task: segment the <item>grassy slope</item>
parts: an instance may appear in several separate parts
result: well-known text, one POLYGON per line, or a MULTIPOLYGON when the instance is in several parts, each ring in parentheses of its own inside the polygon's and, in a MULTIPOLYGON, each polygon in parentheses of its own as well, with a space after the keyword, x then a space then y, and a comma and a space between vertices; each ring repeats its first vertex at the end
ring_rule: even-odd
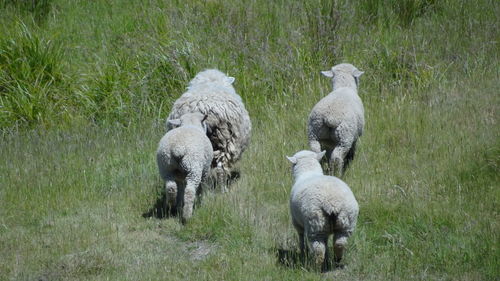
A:
POLYGON ((491 280, 499 277, 499 142, 498 119, 499 93, 498 24, 499 5, 494 1, 442 1, 419 12, 386 1, 378 8, 365 1, 336 1, 315 1, 283 3, 259 0, 230 3, 219 1, 48 1, 48 14, 26 12, 20 13, 7 4, 0 11, 0 37, 11 39, 12 44, 0 39, 0 87, 2 127, 17 124, 35 129, 4 128, 0 149, 0 278, 8 280, 54 279, 87 280, 317 280, 332 276, 344 280, 491 280), (346 257, 347 269, 321 274, 302 269, 301 264, 279 265, 277 254, 296 250, 296 238, 288 213, 288 193, 292 183, 286 156, 306 147, 305 124, 310 108, 331 89, 327 80, 319 77, 319 71, 343 61, 352 62, 367 73, 362 77, 360 93, 365 104, 367 125, 355 159, 345 178, 361 205, 359 224, 346 257), (174 219, 142 218, 154 204, 162 187, 153 158, 156 145, 163 132, 162 119, 194 73, 206 67, 217 67, 236 77, 236 90, 245 98, 254 126, 252 143, 240 165, 242 176, 229 194, 207 193, 189 225, 182 226, 174 219), (29 67, 15 65, 24 61, 29 67))

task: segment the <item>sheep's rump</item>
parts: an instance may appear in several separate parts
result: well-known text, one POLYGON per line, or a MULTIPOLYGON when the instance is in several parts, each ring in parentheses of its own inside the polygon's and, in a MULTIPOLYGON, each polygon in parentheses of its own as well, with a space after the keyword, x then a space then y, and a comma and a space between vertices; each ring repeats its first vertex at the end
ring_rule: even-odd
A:
POLYGON ((216 91, 213 88, 209 93, 206 88, 202 93, 194 93, 189 91, 183 94, 174 104, 168 119, 177 119, 184 114, 194 112, 199 112, 208 116, 206 120, 207 128, 207 134, 212 144, 214 152, 214 159, 212 165, 214 168, 219 162, 226 166, 230 166, 240 159, 241 155, 248 146, 250 140, 251 122, 248 114, 239 96, 222 90, 216 91))

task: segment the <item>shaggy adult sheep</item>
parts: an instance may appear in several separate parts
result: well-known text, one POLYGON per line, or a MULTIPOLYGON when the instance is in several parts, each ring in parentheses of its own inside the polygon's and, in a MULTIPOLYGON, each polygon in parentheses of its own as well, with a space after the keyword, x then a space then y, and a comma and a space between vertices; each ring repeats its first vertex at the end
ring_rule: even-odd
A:
POLYGON ((353 159, 357 140, 363 134, 364 120, 364 110, 362 102, 358 94, 359 78, 364 73, 350 64, 343 63, 335 66, 329 71, 322 71, 322 74, 332 79, 333 91, 317 103, 313 108, 310 114, 308 124, 308 137, 311 150, 315 152, 319 152, 323 149, 327 150, 327 157, 330 169, 336 176, 342 176, 350 161, 353 159))
POLYGON ((205 122, 206 116, 200 113, 188 113, 183 115, 178 119, 167 120, 169 123, 178 127, 167 132, 160 141, 157 151, 157 161, 159 172, 165 183, 167 202, 168 208, 176 210, 182 210, 182 221, 186 222, 192 215, 195 198, 201 182, 208 175, 213 155, 212 146, 206 134, 206 127, 205 122))
POLYGON ((168 118, 169 120, 178 118, 185 113, 194 112, 199 112, 208 116, 206 121, 207 127, 207 135, 212 144, 214 155, 212 166, 216 170, 217 180, 222 186, 222 190, 226 191, 228 178, 234 165, 240 158, 242 154, 249 145, 251 129, 251 122, 247 111, 240 97, 236 92, 232 85, 235 79, 227 76, 218 70, 214 69, 208 69, 197 74, 190 82, 186 92, 175 102, 168 118))
POLYGON ((287 157, 292 164, 294 180, 290 200, 290 207, 293 225, 298 232, 300 249, 303 255, 306 241, 316 266, 323 265, 323 270, 328 267, 328 256, 327 243, 330 235, 334 233, 334 248, 335 260, 338 265, 342 257, 348 238, 353 232, 356 225, 359 209, 358 204, 350 188, 342 181, 336 177, 324 175, 319 161, 324 156, 325 151, 318 153, 305 150, 297 152, 293 157, 287 157))

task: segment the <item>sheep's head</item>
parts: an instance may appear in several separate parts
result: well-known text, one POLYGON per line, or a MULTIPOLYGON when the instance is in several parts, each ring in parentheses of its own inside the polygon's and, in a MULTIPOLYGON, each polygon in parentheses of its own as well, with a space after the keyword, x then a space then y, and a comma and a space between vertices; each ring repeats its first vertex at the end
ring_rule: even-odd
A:
POLYGON ((319 162, 323 157, 327 151, 322 151, 317 153, 312 151, 307 150, 303 150, 296 153, 292 157, 286 156, 288 160, 292 163, 292 167, 293 173, 295 177, 304 172, 316 171, 317 172, 323 172, 321 166, 319 162))
POLYGON ((216 69, 208 69, 198 73, 189 83, 188 89, 198 85, 208 83, 213 83, 218 84, 224 86, 230 86, 234 83, 235 79, 234 77, 230 77, 226 75, 220 71, 216 69))
POLYGON ((183 115, 178 119, 173 119, 166 121, 172 126, 170 127, 175 128, 185 126, 191 126, 200 127, 205 133, 207 129, 206 119, 209 116, 204 114, 197 112, 194 113, 187 113, 183 115))
POLYGON ((345 87, 353 87, 357 89, 359 85, 359 80, 360 76, 364 73, 351 64, 344 63, 333 66, 331 70, 325 71, 321 71, 322 74, 327 77, 332 78, 333 86, 334 90, 338 88, 345 87))

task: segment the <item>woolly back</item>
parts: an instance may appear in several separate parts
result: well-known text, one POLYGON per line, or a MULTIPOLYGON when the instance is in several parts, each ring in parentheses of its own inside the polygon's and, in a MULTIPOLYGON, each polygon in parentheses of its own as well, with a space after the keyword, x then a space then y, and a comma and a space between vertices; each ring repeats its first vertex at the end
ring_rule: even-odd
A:
MULTIPOLYGON (((207 127, 207 135, 211 141, 215 151, 218 151, 217 160, 224 158, 224 162, 234 163, 240 158, 242 153, 248 146, 250 141, 251 123, 248 113, 239 95, 237 95, 231 84, 235 79, 228 76, 217 70, 207 70, 199 73, 191 82, 188 89, 174 104, 168 118, 169 120, 178 118, 184 114, 191 112, 198 112, 208 116, 206 121, 207 127)), ((167 130, 172 129, 171 125, 167 130)))
POLYGON ((241 134, 244 135, 248 135, 251 129, 250 119, 247 111, 239 96, 227 93, 226 91, 216 87, 205 87, 201 92, 187 92, 180 97, 174 104, 168 119, 175 119, 187 113, 193 112, 197 112, 208 115, 207 124, 209 128, 224 126, 228 126, 224 124, 231 124, 237 135, 241 134), (240 126, 242 131, 239 130, 240 126))
POLYGON ((235 98, 241 101, 241 97, 237 93, 232 85, 226 85, 210 82, 208 83, 204 83, 196 84, 192 86, 188 87, 188 91, 184 94, 191 95, 212 95, 210 96, 219 95, 231 95, 230 100, 235 98))
POLYGON ((233 77, 229 77, 220 71, 216 69, 208 69, 198 73, 190 82, 189 81, 188 90, 191 90, 196 87, 201 86, 206 86, 206 84, 214 84, 232 89, 234 93, 234 89, 231 84, 235 81, 233 77))

